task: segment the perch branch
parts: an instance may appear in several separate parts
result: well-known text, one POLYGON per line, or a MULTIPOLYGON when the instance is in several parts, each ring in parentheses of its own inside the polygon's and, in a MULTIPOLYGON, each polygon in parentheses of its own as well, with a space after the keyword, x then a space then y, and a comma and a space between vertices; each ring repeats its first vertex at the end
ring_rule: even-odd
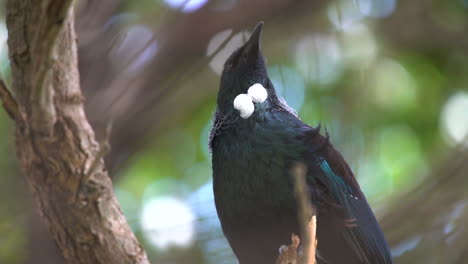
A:
MULTIPOLYGON (((315 257, 307 259, 302 254, 302 257, 299 253, 300 237, 293 233, 291 236, 291 243, 288 247, 284 245, 280 247, 280 254, 277 259, 276 264, 296 264, 300 263, 309 264, 316 264, 315 257)), ((303 250, 308 252, 308 256, 315 256, 316 248, 317 244, 316 241, 316 216, 314 215, 308 224, 309 228, 309 237, 311 241, 315 240, 315 243, 309 243, 303 250)))
POLYGON ((302 163, 297 163, 293 168, 293 175, 295 179, 295 195, 298 205, 299 211, 298 211, 301 227, 302 234, 304 234, 302 244, 304 249, 301 263, 307 264, 315 263, 315 230, 316 220, 312 217, 315 215, 306 187, 306 181, 307 167, 302 163), (311 227, 314 227, 312 231, 311 227), (313 237, 311 236, 313 233, 313 237))
POLYGON ((306 187, 306 182, 305 178, 307 173, 307 169, 305 165, 301 163, 297 163, 292 170, 292 174, 295 180, 294 191, 298 206, 298 216, 301 226, 302 242, 298 235, 292 234, 290 246, 281 246, 280 250, 280 254, 275 264, 294 264, 298 263, 305 264, 316 264, 315 256, 317 243, 316 236, 316 216, 309 198, 306 187), (298 253, 299 242, 302 246, 302 255, 298 253))

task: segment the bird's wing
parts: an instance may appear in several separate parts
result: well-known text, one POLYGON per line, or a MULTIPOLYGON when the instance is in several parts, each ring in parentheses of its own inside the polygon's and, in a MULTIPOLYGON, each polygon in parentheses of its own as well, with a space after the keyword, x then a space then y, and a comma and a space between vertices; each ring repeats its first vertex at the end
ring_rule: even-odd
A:
POLYGON ((325 206, 340 213, 333 214, 337 219, 333 219, 335 223, 343 224, 342 228, 337 227, 342 238, 351 250, 360 263, 392 263, 389 249, 379 225, 369 205, 348 165, 339 152, 335 150, 326 137, 319 135, 318 130, 320 129, 315 129, 315 138, 317 142, 310 147, 311 150, 308 155, 309 171, 307 179, 312 189, 317 186, 321 189, 322 197, 318 199, 311 198, 313 202, 325 198, 325 206))

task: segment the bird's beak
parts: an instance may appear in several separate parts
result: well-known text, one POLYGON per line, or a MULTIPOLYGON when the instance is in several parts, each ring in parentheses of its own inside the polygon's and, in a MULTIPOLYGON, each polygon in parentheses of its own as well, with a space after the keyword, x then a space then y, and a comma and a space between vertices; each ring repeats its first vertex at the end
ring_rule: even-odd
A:
POLYGON ((259 55, 258 54, 260 50, 260 41, 264 22, 262 21, 257 24, 251 35, 249 39, 244 45, 244 50, 243 55, 248 58, 255 56, 255 57, 259 55))

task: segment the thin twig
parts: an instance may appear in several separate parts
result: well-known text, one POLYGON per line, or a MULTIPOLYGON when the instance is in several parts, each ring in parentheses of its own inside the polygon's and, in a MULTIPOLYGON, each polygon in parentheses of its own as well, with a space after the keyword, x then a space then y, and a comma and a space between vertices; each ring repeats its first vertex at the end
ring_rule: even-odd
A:
POLYGON ((317 221, 315 213, 308 194, 307 195, 306 181, 307 167, 302 163, 296 163, 292 169, 292 174, 294 178, 294 192, 298 207, 298 216, 301 226, 302 242, 297 235, 293 233, 291 237, 291 244, 288 246, 280 246, 280 254, 276 261, 276 264, 316 264, 316 257, 315 259, 317 245, 316 232, 317 221), (297 251, 300 243, 302 247, 302 255, 297 251))
POLYGON ((297 163, 293 168, 292 174, 293 174, 295 180, 294 191, 295 195, 298 205, 298 216, 300 220, 302 234, 303 234, 301 243, 303 247, 303 255, 301 259, 301 263, 307 264, 311 264, 315 263, 315 259, 316 237, 315 235, 316 231, 316 220, 315 215, 306 187, 306 181, 307 167, 302 163, 297 163))
MULTIPOLYGON (((307 261, 306 256, 299 254, 300 237, 293 233, 291 236, 291 243, 288 247, 284 245, 280 247, 280 254, 275 263, 276 264, 296 264, 300 263, 309 264, 315 264, 316 262, 315 257, 309 258, 307 261)), ((308 224, 309 228, 308 229, 309 233, 308 233, 310 240, 315 241, 304 246, 303 252, 304 251, 308 252, 307 256, 315 256, 317 243, 316 236, 316 216, 314 215, 308 224)))
POLYGON ((307 264, 315 264, 316 260, 315 256, 316 254, 317 241, 316 236, 316 228, 317 222, 316 215, 313 215, 311 220, 309 222, 308 227, 308 231, 309 239, 310 243, 303 250, 309 253, 307 255, 309 259, 305 260, 307 264))
POLYGON ((293 233, 291 236, 291 244, 288 246, 281 246, 280 249, 280 254, 275 264, 297 264, 299 260, 298 255, 298 250, 300 242, 299 236, 293 233))
POLYGON ((113 122, 112 120, 106 125, 105 133, 102 139, 98 142, 99 146, 99 149, 94 158, 89 168, 84 173, 80 180, 74 195, 74 200, 77 200, 79 196, 83 186, 87 183, 98 167, 99 164, 103 159, 111 150, 110 141, 110 136, 112 129, 113 122))

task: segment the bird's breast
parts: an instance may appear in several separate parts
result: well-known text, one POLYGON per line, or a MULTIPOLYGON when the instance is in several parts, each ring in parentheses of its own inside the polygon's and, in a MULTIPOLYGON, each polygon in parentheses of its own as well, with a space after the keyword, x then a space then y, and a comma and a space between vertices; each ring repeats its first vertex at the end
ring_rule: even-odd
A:
POLYGON ((287 208, 295 206, 293 191, 292 179, 287 172, 291 158, 283 151, 275 147, 274 142, 268 140, 256 138, 260 133, 253 131, 250 138, 243 138, 226 135, 213 150, 213 172, 215 200, 220 220, 236 218, 239 223, 243 221, 248 222, 253 219, 270 218, 278 212, 284 213, 287 208))

